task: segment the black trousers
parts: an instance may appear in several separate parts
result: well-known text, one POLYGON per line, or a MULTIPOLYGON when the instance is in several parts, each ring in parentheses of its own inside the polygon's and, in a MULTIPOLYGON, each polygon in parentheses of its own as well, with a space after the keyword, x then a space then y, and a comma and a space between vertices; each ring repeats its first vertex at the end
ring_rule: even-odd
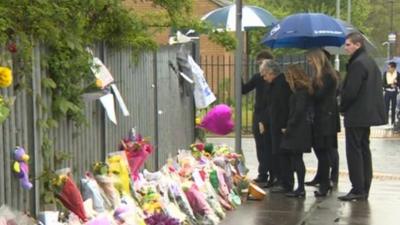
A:
POLYGON ((372 170, 372 162, 370 149, 369 146, 370 127, 364 127, 362 128, 345 128, 346 142, 346 151, 347 161, 349 173, 349 177, 352 184, 352 192, 358 194, 368 194, 370 189, 372 178, 373 171, 372 170))
POLYGON ((385 91, 384 97, 385 103, 385 109, 388 117, 389 119, 389 110, 391 110, 391 123, 394 124, 396 116, 395 117, 396 112, 397 96, 397 92, 395 91, 385 91))
POLYGON ((268 128, 270 127, 266 127, 265 136, 265 145, 266 159, 267 163, 266 166, 269 173, 270 179, 271 180, 278 179, 279 181, 280 174, 280 170, 279 155, 273 153, 272 136, 271 129, 268 128))
POLYGON ((317 157, 318 161, 318 167, 317 174, 318 180, 322 188, 323 187, 327 187, 330 185, 329 178, 330 162, 329 160, 328 149, 324 148, 314 148, 314 151, 317 157))
POLYGON ((304 190, 305 167, 305 165, 303 159, 303 153, 284 153, 282 154, 281 155, 281 160, 282 182, 282 186, 290 190, 292 190, 294 186, 294 174, 295 172, 297 176, 298 186, 297 188, 300 190, 304 190))
POLYGON ((265 132, 262 134, 260 134, 259 126, 258 124, 258 120, 254 119, 252 128, 253 134, 255 140, 256 148, 257 159, 259 164, 258 168, 258 172, 259 176, 263 176, 268 177, 268 164, 267 159, 268 161, 267 152, 267 147, 265 142, 266 136, 265 132))
MULTIPOLYGON (((336 183, 338 182, 339 170, 339 158, 338 149, 336 148, 328 148, 330 149, 326 149, 327 153, 329 167, 328 170, 328 177, 329 175, 329 169, 330 171, 330 181, 336 183)), ((320 154, 321 150, 325 150, 323 149, 318 149, 314 148, 314 151, 318 159, 318 166, 316 174, 313 180, 315 180, 319 182, 321 181, 321 172, 326 168, 327 161, 326 160, 326 156, 320 154), (326 167, 325 168, 321 168, 324 167, 326 167)))

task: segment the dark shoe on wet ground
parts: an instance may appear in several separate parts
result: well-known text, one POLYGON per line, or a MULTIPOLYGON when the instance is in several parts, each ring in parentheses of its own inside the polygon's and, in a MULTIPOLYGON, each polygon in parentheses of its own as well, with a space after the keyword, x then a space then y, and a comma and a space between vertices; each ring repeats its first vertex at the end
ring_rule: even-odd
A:
POLYGON ((319 181, 315 180, 313 180, 303 183, 307 186, 319 186, 320 182, 319 184, 319 181))
POLYGON ((303 189, 298 189, 295 191, 289 192, 285 194, 287 197, 300 198, 305 198, 305 190, 303 189))
POLYGON ((347 194, 342 196, 339 196, 338 199, 342 201, 353 201, 366 200, 368 199, 368 195, 367 194, 359 193, 353 193, 351 192, 347 194))
POLYGON ((270 179, 269 179, 265 186, 262 187, 266 188, 271 188, 277 185, 278 184, 278 180, 274 178, 270 179))
POLYGON ((272 193, 287 193, 292 191, 290 190, 289 189, 284 187, 280 185, 278 185, 273 187, 272 187, 270 191, 272 193))
POLYGON ((256 177, 253 181, 259 184, 266 183, 268 182, 268 176, 264 175, 266 176, 262 175, 258 175, 257 178, 256 177))

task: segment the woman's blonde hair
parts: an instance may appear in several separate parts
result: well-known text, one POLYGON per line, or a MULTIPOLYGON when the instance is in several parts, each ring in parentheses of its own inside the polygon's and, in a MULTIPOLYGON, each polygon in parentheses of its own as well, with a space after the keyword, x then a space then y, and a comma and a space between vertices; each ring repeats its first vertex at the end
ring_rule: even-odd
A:
POLYGON ((323 50, 321 49, 312 49, 307 52, 306 56, 315 71, 315 73, 313 77, 313 84, 317 87, 322 87, 323 85, 323 76, 327 74, 331 76, 336 82, 336 84, 338 84, 339 78, 337 73, 334 69, 327 56, 323 50))
POLYGON ((292 91, 295 92, 298 90, 303 88, 307 90, 310 95, 313 94, 313 89, 310 76, 306 74, 304 70, 301 66, 296 64, 292 64, 287 67, 287 70, 285 74, 286 81, 287 81, 292 91))

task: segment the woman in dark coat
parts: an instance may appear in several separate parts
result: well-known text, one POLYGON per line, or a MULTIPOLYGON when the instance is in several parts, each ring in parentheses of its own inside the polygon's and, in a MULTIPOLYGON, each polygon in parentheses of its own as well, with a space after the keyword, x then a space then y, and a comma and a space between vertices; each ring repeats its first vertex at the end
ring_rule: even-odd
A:
POLYGON ((336 96, 339 78, 324 52, 320 49, 312 49, 307 54, 307 59, 310 65, 314 70, 312 81, 314 92, 313 98, 314 102, 314 107, 313 136, 313 148, 318 160, 318 174, 319 190, 314 192, 315 196, 318 197, 326 196, 331 189, 329 178, 330 162, 330 151, 337 151, 337 133, 339 130, 339 115, 336 96))
POLYGON ((296 172, 298 184, 297 190, 287 193, 286 196, 291 197, 305 197, 304 179, 305 177, 305 167, 303 159, 303 152, 311 152, 311 122, 309 118, 309 107, 311 104, 310 96, 313 92, 310 78, 299 65, 290 65, 285 76, 292 92, 289 101, 289 114, 286 127, 282 129, 283 137, 280 145, 282 154, 286 157, 287 163, 291 168, 291 173, 296 172))

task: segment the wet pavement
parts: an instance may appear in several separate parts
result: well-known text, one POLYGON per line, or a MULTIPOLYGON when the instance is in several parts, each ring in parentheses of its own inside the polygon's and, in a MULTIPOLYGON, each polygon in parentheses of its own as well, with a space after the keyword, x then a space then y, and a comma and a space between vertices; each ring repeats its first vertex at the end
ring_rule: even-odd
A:
MULTIPOLYGON (((326 198, 319 199, 314 197, 314 187, 306 187, 306 199, 296 199, 288 198, 282 194, 269 193, 267 188, 267 197, 262 201, 249 200, 237 209, 228 213, 226 218, 222 221, 221 225, 324 225, 400 225, 400 139, 393 139, 371 138, 371 150, 373 159, 374 173, 370 195, 368 201, 348 202, 342 202, 337 200, 337 196, 345 194, 349 191, 351 185, 348 178, 344 144, 344 140, 341 136, 339 140, 340 168, 340 174, 338 187, 326 198)), ((255 145, 252 138, 242 138, 242 144, 247 166, 250 170, 249 177, 254 178, 257 174, 257 162, 255 152, 255 145)), ((314 174, 317 163, 315 156, 312 152, 311 154, 305 154, 304 159, 307 169, 306 180, 310 180, 314 174)), ((207 141, 218 144, 223 143, 234 146, 234 138, 208 138, 207 141)))

